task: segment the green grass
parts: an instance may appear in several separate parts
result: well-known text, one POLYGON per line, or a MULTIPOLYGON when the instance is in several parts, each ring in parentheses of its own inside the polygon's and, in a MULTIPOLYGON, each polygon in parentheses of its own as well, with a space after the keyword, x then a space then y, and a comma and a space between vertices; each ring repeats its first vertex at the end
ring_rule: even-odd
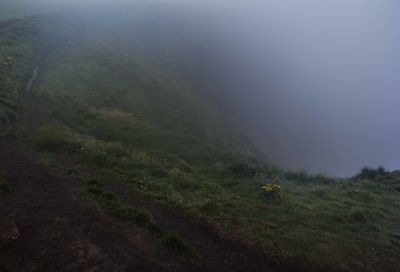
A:
POLYGON ((166 235, 165 230, 155 223, 153 219, 145 212, 129 206, 125 205, 115 194, 108 192, 104 189, 100 183, 95 180, 90 180, 87 184, 86 192, 101 208, 105 210, 111 214, 116 216, 122 219, 132 222, 137 225, 145 229, 154 235, 161 237, 166 235))
POLYGON ((99 45, 83 45, 67 51, 61 50, 53 54, 50 60, 52 64, 51 70, 46 71, 36 89, 37 94, 51 100, 45 102, 49 105, 54 105, 52 116, 80 132, 92 135, 99 139, 116 142, 135 147, 159 150, 176 153, 188 160, 195 160, 202 161, 204 157, 208 155, 211 149, 226 149, 234 145, 234 140, 220 128, 220 124, 212 120, 206 106, 196 99, 188 100, 176 89, 170 87, 146 69, 123 55, 116 55, 99 45), (190 144, 192 149, 186 149, 190 144))
MULTIPOLYGON (((44 150, 79 156, 84 164, 101 169, 116 181, 127 183, 131 188, 153 199, 189 213, 201 216, 216 226, 222 235, 239 237, 244 241, 262 248, 267 253, 280 259, 295 260, 304 264, 310 269, 322 269, 322 267, 333 267, 355 271, 362 271, 367 268, 384 268, 389 270, 398 260, 396 253, 399 249, 397 238, 400 234, 397 223, 400 218, 400 194, 390 186, 372 181, 348 179, 335 179, 322 176, 281 171, 269 168, 252 160, 233 156, 219 156, 210 167, 188 163, 175 157, 133 149, 80 134, 68 128, 55 128, 47 127, 34 137, 52 145, 44 150), (282 189, 282 199, 276 203, 266 199, 261 188, 265 183, 279 183, 282 189), (55 131, 65 136, 58 135, 55 139, 64 139, 54 146, 51 138, 55 131)), ((43 148, 40 141, 35 145, 43 148)), ((101 193, 93 190, 93 194, 101 193)))
POLYGON ((195 257, 197 256, 194 250, 186 244, 183 240, 178 237, 174 235, 167 235, 162 238, 162 242, 163 246, 170 250, 172 250, 176 252, 183 252, 190 257, 195 257))
POLYGON ((18 18, 23 18, 29 16, 40 14, 49 13, 59 12, 61 10, 72 6, 71 3, 76 4, 81 1, 68 1, 68 2, 56 0, 0 0, 0 20, 6 20, 18 18))
POLYGON ((163 228, 155 222, 151 216, 146 212, 125 204, 113 193, 109 192, 103 187, 101 183, 94 179, 90 179, 86 184, 86 192, 97 204, 101 209, 112 215, 124 220, 132 223, 144 229, 153 235, 160 238, 163 246, 167 249, 172 250, 190 257, 196 257, 195 251, 182 240, 178 237, 170 234, 163 228))
MULTIPOLYGON (((45 152, 48 164, 57 164, 58 155, 73 159, 78 163, 87 166, 106 177, 111 176, 114 182, 123 182, 132 190, 164 204, 201 218, 214 225, 221 234, 258 247, 271 256, 305 265, 309 271, 327 268, 352 271, 392 271, 400 261, 398 253, 400 249, 400 193, 385 183, 354 179, 336 179, 318 175, 274 169, 255 157, 252 146, 231 133, 228 127, 222 124, 212 109, 190 88, 177 79, 177 75, 165 74, 159 62, 147 62, 149 57, 133 45, 123 48, 121 44, 130 43, 117 35, 112 40, 109 32, 104 32, 90 24, 67 25, 54 19, 51 23, 41 22, 47 31, 39 32, 28 31, 31 24, 27 20, 21 28, 0 36, 3 72, 0 76, 0 114, 7 125, 16 115, 15 130, 21 139, 32 143, 37 152, 45 152), (55 41, 42 66, 31 96, 27 99, 20 96, 18 90, 22 90, 30 71, 29 62, 38 51, 36 38, 45 36, 45 40, 55 41), (268 183, 280 184, 282 197, 280 201, 271 201, 266 198, 261 187, 268 183), (11 70, 4 66, 4 59, 11 54, 16 62, 11 70)), ((104 210, 162 236, 164 244, 174 250, 185 248, 182 244, 159 228, 146 213, 126 205, 92 180, 85 188, 88 195, 104 210)))
POLYGON ((41 45, 46 28, 43 29, 44 20, 37 18, 31 18, 26 20, 16 22, 13 27, 7 30, 0 30, 0 131, 6 129, 6 126, 16 121, 22 106, 22 102, 26 85, 31 75, 33 62, 35 57, 35 53, 41 45))

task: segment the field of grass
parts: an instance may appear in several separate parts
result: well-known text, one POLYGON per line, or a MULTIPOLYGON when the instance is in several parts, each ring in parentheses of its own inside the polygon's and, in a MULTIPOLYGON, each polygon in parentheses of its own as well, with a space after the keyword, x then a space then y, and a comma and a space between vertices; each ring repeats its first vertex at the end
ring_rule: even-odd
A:
POLYGON ((0 127, 11 123, 16 120, 21 104, 24 89, 31 73, 31 66, 34 60, 35 52, 38 48, 42 37, 39 20, 33 18, 29 20, 18 22, 10 29, 4 30, 0 30, 0 127))
POLYGON ((69 1, 51 0, 0 0, 0 21, 5 20, 20 18, 28 17, 34 15, 45 14, 57 12, 70 7, 77 4, 82 1, 73 0, 69 1))
POLYGON ((225 156, 215 157, 209 167, 193 164, 171 156, 126 147, 79 134, 66 128, 47 127, 39 132, 34 138, 34 145, 44 152, 73 155, 80 158, 78 163, 98 169, 97 175, 102 178, 128 184, 133 191, 141 193, 156 201, 166 204, 188 213, 197 215, 210 222, 224 235, 230 237, 239 237, 245 242, 261 248, 267 253, 279 260, 289 260, 305 264, 311 269, 333 268, 351 271, 375 270, 384 268, 388 271, 395 271, 399 258, 398 254, 400 238, 398 223, 400 219, 400 194, 392 187, 379 183, 365 180, 333 179, 322 176, 310 176, 303 173, 290 173, 269 168, 255 161, 237 157, 225 156), (275 183, 281 186, 281 199, 270 200, 261 187, 267 183, 275 183))
MULTIPOLYGON (((1 36, 0 115, 5 125, 14 121, 14 135, 20 140, 29 143, 49 165, 57 163, 59 157, 67 157, 76 163, 96 170, 96 180, 125 183, 131 190, 183 212, 200 217, 214 226, 222 235, 236 239, 259 248, 279 261, 290 261, 306 265, 309 270, 376 271, 397 271, 400 260, 400 193, 384 183, 358 179, 335 179, 319 175, 311 176, 304 173, 290 172, 277 169, 254 156, 252 147, 235 135, 219 119, 214 111, 189 88, 173 76, 165 76, 160 64, 146 62, 146 56, 132 50, 124 51, 116 45, 123 44, 123 40, 111 42, 103 32, 93 29, 93 25, 85 24, 81 27, 66 24, 61 21, 40 21, 45 33, 32 31, 32 21, 28 21, 1 36), (29 97, 20 95, 31 72, 31 63, 39 51, 37 39, 53 42, 41 64, 39 76, 29 97), (272 198, 262 187, 268 183, 280 186, 276 197, 272 198)), ((95 202, 110 212, 124 216, 148 229, 158 229, 151 220, 139 211, 128 209, 111 194, 89 184, 85 188, 95 202)), ((176 239, 166 236, 166 244, 178 244, 176 239)))
POLYGON ((107 191, 101 183, 94 179, 90 179, 86 184, 85 190, 87 195, 98 205, 100 209, 108 213, 124 220, 130 222, 147 231, 151 234, 161 239, 163 245, 166 249, 175 251, 191 258, 196 257, 196 256, 192 248, 191 248, 177 236, 170 234, 154 221, 146 211, 143 211, 125 204, 114 194, 107 191))

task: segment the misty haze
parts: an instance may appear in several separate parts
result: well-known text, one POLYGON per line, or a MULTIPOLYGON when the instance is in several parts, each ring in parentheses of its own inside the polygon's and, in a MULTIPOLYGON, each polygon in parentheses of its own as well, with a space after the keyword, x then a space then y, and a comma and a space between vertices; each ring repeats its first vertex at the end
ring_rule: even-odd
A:
POLYGON ((142 1, 116 0, 0 0, 0 271, 11 271, 355 271, 400 271, 400 121, 400 75, 400 4, 393 0, 304 0, 232 1, 168 0, 142 1))

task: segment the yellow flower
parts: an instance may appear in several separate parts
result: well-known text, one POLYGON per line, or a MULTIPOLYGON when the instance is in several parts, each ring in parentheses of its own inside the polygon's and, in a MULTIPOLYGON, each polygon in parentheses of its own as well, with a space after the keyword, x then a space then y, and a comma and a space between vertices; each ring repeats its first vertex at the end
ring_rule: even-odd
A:
POLYGON ((271 191, 278 190, 276 191, 280 190, 281 186, 276 184, 272 184, 268 183, 268 184, 262 186, 262 189, 269 192, 271 191))

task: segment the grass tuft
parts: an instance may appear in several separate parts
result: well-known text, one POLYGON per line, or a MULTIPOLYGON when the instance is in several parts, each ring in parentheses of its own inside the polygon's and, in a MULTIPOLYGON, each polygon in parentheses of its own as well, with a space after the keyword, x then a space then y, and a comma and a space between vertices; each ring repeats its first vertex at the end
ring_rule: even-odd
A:
POLYGON ((162 238, 162 242, 163 246, 169 249, 177 252, 182 253, 186 255, 191 257, 195 257, 196 255, 192 248, 187 245, 183 240, 178 237, 174 235, 167 235, 162 238))
POLYGON ((167 231, 157 224, 149 214, 144 211, 135 208, 124 204, 115 194, 104 191, 101 184, 96 180, 92 179, 87 182, 87 192, 103 210, 115 216, 133 223, 138 226, 146 230, 153 235, 160 237, 164 246, 168 248, 191 256, 195 255, 193 250, 183 241, 179 238, 168 234, 167 231))
POLYGON ((352 219, 357 223, 365 224, 367 221, 367 216, 365 212, 364 211, 356 210, 357 211, 353 211, 351 214, 352 219))

